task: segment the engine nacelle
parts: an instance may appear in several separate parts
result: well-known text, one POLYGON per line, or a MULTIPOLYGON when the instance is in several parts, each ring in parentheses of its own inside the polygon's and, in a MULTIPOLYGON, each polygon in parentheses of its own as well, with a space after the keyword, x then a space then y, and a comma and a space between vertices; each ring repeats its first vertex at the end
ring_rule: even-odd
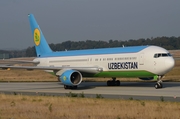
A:
POLYGON ((63 84, 67 85, 68 86, 75 86, 79 85, 82 81, 82 76, 80 72, 75 70, 65 70, 59 78, 63 84))

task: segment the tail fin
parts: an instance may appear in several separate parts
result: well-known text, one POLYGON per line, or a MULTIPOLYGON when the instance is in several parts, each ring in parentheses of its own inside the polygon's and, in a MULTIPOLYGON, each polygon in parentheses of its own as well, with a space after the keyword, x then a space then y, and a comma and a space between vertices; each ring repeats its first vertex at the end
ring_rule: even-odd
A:
POLYGON ((40 28, 35 19, 33 14, 28 14, 28 16, 29 20, 32 33, 34 42, 35 43, 35 47, 37 55, 37 57, 40 57, 44 54, 52 52, 52 51, 49 46, 40 28))

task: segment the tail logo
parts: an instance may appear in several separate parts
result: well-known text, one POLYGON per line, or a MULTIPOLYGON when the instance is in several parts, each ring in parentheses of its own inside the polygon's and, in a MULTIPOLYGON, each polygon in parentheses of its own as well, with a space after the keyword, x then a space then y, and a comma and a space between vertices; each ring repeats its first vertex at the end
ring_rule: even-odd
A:
POLYGON ((34 31, 34 42, 37 47, 40 43, 40 31, 37 27, 34 31))

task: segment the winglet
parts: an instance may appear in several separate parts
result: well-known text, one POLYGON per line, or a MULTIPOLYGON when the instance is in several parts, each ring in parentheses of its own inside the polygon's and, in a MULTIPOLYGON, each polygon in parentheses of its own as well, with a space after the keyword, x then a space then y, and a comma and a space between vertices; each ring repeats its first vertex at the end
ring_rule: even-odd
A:
POLYGON ((39 26, 36 21, 36 19, 35 19, 33 14, 28 14, 28 16, 29 20, 32 33, 33 39, 35 44, 36 54, 37 52, 37 57, 40 57, 44 54, 52 52, 52 51, 49 46, 39 26))

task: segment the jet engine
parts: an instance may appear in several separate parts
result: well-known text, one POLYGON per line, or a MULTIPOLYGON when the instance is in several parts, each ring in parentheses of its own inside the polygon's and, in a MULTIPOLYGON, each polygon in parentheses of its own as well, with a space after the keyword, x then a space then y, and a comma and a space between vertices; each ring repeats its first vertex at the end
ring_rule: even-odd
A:
POLYGON ((64 85, 67 86, 75 86, 79 85, 82 81, 82 76, 80 72, 75 70, 65 70, 59 78, 64 85))

